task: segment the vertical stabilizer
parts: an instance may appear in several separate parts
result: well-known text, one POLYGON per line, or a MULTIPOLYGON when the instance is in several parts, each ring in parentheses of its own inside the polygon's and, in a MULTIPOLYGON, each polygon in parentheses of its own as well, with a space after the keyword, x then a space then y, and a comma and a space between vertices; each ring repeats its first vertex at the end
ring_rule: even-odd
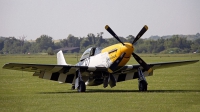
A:
POLYGON ((67 64, 64 57, 62 50, 60 50, 57 54, 57 65, 67 65, 67 64))

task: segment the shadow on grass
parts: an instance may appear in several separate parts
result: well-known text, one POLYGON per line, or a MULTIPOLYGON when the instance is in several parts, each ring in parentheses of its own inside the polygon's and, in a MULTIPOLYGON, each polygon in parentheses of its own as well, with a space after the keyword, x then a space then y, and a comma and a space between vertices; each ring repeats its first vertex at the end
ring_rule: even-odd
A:
MULTIPOLYGON (((112 90, 96 89, 87 89, 86 92, 83 93, 185 93, 196 92, 200 92, 200 90, 149 90, 145 92, 141 92, 137 90, 112 90)), ((79 93, 75 90, 71 90, 64 92, 65 91, 61 92, 39 92, 39 94, 57 94, 72 93, 79 93)))

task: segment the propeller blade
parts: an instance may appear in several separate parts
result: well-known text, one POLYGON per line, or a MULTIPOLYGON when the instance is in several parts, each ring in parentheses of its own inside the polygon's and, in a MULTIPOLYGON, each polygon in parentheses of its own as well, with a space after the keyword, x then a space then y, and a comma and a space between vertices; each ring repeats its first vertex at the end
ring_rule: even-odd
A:
POLYGON ((146 31, 148 30, 148 26, 146 25, 145 25, 138 34, 132 43, 133 45, 146 31))
POLYGON ((115 72, 115 70, 118 66, 121 61, 124 57, 126 53, 124 53, 119 56, 121 57, 119 57, 112 63, 108 69, 109 74, 110 73, 113 73, 114 70, 115 72))
POLYGON ((152 72, 152 69, 147 65, 145 61, 140 58, 139 56, 134 53, 132 53, 133 56, 138 63, 143 67, 145 71, 148 71, 148 73, 152 72))
POLYGON ((121 43, 124 45, 125 45, 114 32, 107 24, 105 27, 105 29, 114 37, 121 43))

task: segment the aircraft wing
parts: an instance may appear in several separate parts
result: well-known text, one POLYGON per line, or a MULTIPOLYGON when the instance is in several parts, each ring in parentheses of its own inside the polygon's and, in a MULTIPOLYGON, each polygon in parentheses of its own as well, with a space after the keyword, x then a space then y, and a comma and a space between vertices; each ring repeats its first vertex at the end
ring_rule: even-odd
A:
POLYGON ((171 67, 180 66, 184 65, 191 64, 198 62, 200 60, 188 60, 184 61, 180 61, 168 62, 154 63, 148 65, 150 66, 154 69, 159 69, 171 67))
MULTIPOLYGON (((138 74, 137 71, 139 67, 142 67, 139 65, 127 65, 125 66, 113 74, 117 82, 121 82, 122 81, 134 79, 138 78, 138 74)), ((184 65, 191 64, 198 62, 200 60, 188 60, 184 61, 178 61, 168 62, 152 63, 148 64, 153 70, 166 68, 180 66, 184 65)), ((148 72, 143 72, 145 76, 149 76, 153 75, 153 71, 150 75, 148 72)))
MULTIPOLYGON (((171 67, 182 66, 183 65, 192 64, 197 62, 200 60, 188 60, 184 61, 180 61, 166 62, 152 63, 148 64, 153 70, 158 69, 166 68, 171 67)), ((125 66, 120 70, 123 71, 136 69, 139 69, 137 68, 141 66, 139 65, 128 65, 126 66, 125 66)))
POLYGON ((2 67, 5 69, 17 70, 22 71, 34 72, 33 76, 39 76, 39 78, 41 78, 51 80, 57 81, 65 83, 70 83, 74 82, 77 69, 80 69, 82 73, 83 72, 82 76, 85 76, 89 74, 90 72, 107 71, 107 68, 105 67, 96 67, 80 66, 62 65, 58 65, 40 64, 33 64, 15 63, 10 63, 6 64, 2 67))

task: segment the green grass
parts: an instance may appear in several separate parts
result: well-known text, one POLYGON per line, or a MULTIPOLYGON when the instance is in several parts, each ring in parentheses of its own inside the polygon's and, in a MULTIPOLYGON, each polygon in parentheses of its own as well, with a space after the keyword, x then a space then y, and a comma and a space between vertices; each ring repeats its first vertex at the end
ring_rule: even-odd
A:
MULTIPOLYGON (((50 112, 61 111, 129 111, 148 111, 156 112, 154 111, 163 112, 176 111, 200 112, 200 62, 185 66, 171 68, 156 70, 154 72, 154 76, 147 77, 148 84, 148 92, 138 92, 138 84, 137 80, 133 80, 124 82, 117 83, 117 86, 113 88, 108 87, 104 89, 102 86, 87 87, 87 92, 83 93, 77 93, 76 90, 70 90, 71 85, 67 84, 60 84, 57 82, 46 80, 40 79, 37 77, 33 77, 32 73, 19 71, 8 70, 0 68, 0 112, 9 111, 46 111, 50 112)), ((32 63, 39 63, 52 64, 56 63, 56 56, 38 55, 11 55, 7 56, 0 56, 0 67, 9 62, 32 63)), ((147 63, 154 62, 160 62, 182 60, 191 60, 196 59, 200 60, 200 54, 181 54, 177 55, 173 54, 169 55, 157 54, 139 54, 147 63)), ((68 63, 73 64, 77 62, 76 58, 72 56, 65 56, 68 63)), ((131 58, 129 64, 136 64, 135 60, 131 58)))

